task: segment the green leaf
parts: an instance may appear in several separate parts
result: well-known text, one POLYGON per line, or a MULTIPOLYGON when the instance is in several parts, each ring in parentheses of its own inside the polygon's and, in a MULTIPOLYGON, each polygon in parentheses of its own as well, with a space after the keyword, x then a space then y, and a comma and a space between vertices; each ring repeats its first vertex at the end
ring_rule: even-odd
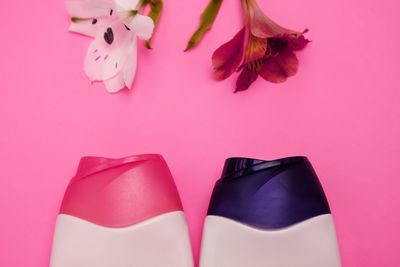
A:
MULTIPOLYGON (((149 0, 148 2, 150 5, 150 11, 148 15, 153 20, 154 24, 154 29, 153 34, 158 23, 162 9, 163 9, 163 4, 162 0, 149 0)), ((146 48, 151 49, 151 42, 152 36, 150 39, 146 41, 146 48)))
POLYGON ((206 32, 211 28, 218 13, 223 0, 211 0, 201 15, 201 21, 199 26, 190 39, 185 50, 186 51, 197 45, 202 38, 205 33, 206 32))

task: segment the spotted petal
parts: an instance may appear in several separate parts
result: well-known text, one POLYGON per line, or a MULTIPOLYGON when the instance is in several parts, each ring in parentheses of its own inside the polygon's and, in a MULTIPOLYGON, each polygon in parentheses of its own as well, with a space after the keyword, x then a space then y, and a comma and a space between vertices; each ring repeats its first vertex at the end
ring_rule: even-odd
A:
POLYGON ((250 66, 244 66, 238 78, 236 83, 236 87, 235 92, 243 91, 248 89, 253 82, 257 79, 258 75, 250 66))
POLYGON ((129 23, 128 27, 135 32, 140 39, 147 40, 151 38, 154 28, 154 23, 152 19, 150 17, 139 14, 136 14, 133 18, 129 23))
POLYGON ((69 29, 70 31, 94 37, 102 31, 106 25, 109 25, 112 21, 117 19, 117 16, 113 16, 111 11, 113 7, 110 3, 100 0, 84 0, 79 2, 75 1, 66 1, 66 7, 68 12, 71 16, 71 23, 69 29))
POLYGON ((131 88, 136 72, 137 60, 137 40, 135 36, 134 39, 130 47, 127 55, 127 59, 124 66, 120 72, 113 77, 109 79, 104 81, 107 91, 111 93, 115 93, 121 90, 126 87, 129 89, 131 88))
POLYGON ((69 29, 70 31, 74 32, 93 37, 95 37, 106 29, 107 29, 107 25, 109 25, 113 23, 117 18, 115 17, 105 16, 107 17, 100 17, 93 19, 76 19, 71 22, 69 29))
POLYGON ((250 34, 247 43, 245 54, 244 64, 246 64, 263 58, 266 52, 267 48, 267 39, 260 38, 250 34))
POLYGON ((134 34, 126 29, 124 23, 118 22, 109 27, 106 32, 100 33, 89 46, 85 62, 85 72, 92 81, 97 80, 107 80, 113 77, 123 69, 127 58, 126 56, 131 46, 134 36, 134 34))

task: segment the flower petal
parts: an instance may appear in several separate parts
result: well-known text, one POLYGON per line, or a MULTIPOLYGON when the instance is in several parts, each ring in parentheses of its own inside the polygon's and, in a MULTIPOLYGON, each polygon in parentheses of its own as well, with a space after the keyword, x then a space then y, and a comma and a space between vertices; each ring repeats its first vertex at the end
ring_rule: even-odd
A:
POLYGON ((119 73, 113 77, 109 79, 104 81, 105 87, 106 85, 106 90, 111 93, 115 93, 123 89, 125 86, 124 78, 122 73, 119 73))
POLYGON ((246 48, 244 64, 246 64, 263 58, 266 52, 267 48, 267 39, 260 38, 250 34, 250 35, 248 39, 246 48))
POLYGON ((81 1, 66 1, 65 3, 67 11, 70 15, 71 17, 78 18, 93 18, 103 16, 107 16, 112 8, 112 4, 102 0, 83 0, 81 1))
POLYGON ((134 77, 135 77, 137 61, 137 40, 135 36, 127 55, 127 60, 121 72, 117 73, 114 77, 104 81, 107 91, 111 93, 115 93, 121 90, 125 87, 129 89, 131 88, 134 77))
POLYGON ((72 32, 81 33, 79 34, 87 35, 92 37, 96 37, 96 36, 99 32, 100 28, 98 24, 93 24, 91 20, 90 19, 87 19, 83 20, 75 22, 71 22, 71 23, 68 30, 69 30, 72 32))
POLYGON ((118 12, 124 11, 128 11, 137 10, 138 8, 138 6, 139 0, 113 0, 114 5, 116 8, 118 12))
POLYGON ((107 33, 112 32, 112 39, 108 34, 106 39, 106 33, 103 32, 97 35, 93 42, 89 46, 85 62, 85 72, 92 81, 97 80, 107 80, 113 77, 123 69, 127 58, 126 55, 133 41, 134 34, 126 29, 124 24, 118 21, 112 25, 107 29, 107 33))
POLYGON ((132 85, 136 73, 137 63, 137 39, 138 38, 134 37, 134 40, 130 48, 128 53, 126 62, 123 69, 123 76, 124 82, 127 88, 130 89, 132 85))
POLYGON ((302 35, 296 38, 291 36, 286 36, 286 38, 288 45, 291 49, 295 51, 303 49, 310 41, 307 39, 302 35))
POLYGON ((103 32, 107 27, 107 25, 109 25, 117 18, 113 18, 108 16, 106 17, 99 17, 95 19, 76 19, 71 22, 69 29, 70 31, 74 32, 93 37, 95 37, 99 34, 103 32))
POLYGON ((268 81, 275 83, 280 83, 286 81, 287 78, 296 74, 298 69, 298 60, 295 54, 291 50, 290 48, 280 50, 278 55, 268 57, 263 60, 261 69, 259 71, 259 75, 268 81))
POLYGON ((253 82, 257 79, 258 75, 257 72, 252 71, 250 67, 249 69, 249 66, 245 66, 239 76, 236 83, 236 88, 235 92, 247 90, 253 82))
POLYGON ((98 33, 98 27, 97 25, 93 25, 90 20, 83 20, 85 21, 77 22, 71 22, 69 29, 69 31, 70 31, 93 37, 95 37, 98 33))
POLYGON ((266 16, 255 1, 252 1, 249 7, 250 19, 250 23, 251 33, 256 36, 260 38, 264 38, 273 37, 273 36, 287 34, 299 35, 302 33, 291 30, 285 28, 279 25, 266 16))
POLYGON ((245 26, 233 37, 233 39, 219 47, 212 55, 212 65, 215 70, 214 75, 217 79, 223 80, 230 76, 238 67, 243 56, 245 32, 245 26))
POLYGON ((128 27, 136 33, 139 38, 146 40, 150 39, 152 35, 154 27, 154 23, 152 19, 150 17, 139 14, 136 14, 129 24, 128 27))

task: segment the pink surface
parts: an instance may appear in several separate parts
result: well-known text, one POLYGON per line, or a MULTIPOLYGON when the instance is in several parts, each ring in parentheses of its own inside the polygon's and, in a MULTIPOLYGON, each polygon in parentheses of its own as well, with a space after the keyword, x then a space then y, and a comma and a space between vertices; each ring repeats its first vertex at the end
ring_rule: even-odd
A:
POLYGON ((283 84, 275 85, 259 80, 247 92, 232 94, 236 76, 220 83, 213 79, 210 65, 212 51, 233 36, 240 28, 240 1, 225 1, 212 32, 208 33, 199 47, 188 53, 183 53, 187 40, 198 23, 198 16, 206 1, 165 1, 165 9, 153 42, 154 50, 146 51, 140 41, 138 71, 133 90, 109 95, 100 82, 91 86, 83 71, 83 62, 90 38, 66 32, 69 24, 63 1, 1 1, 0 118, 1 122, 0 139, 0 267, 39 267, 48 266, 55 222, 64 192, 81 156, 93 155, 117 158, 139 153, 159 153, 164 156, 175 179, 188 218, 196 261, 198 256, 203 221, 213 185, 221 172, 224 159, 230 156, 246 156, 267 159, 303 154, 310 158, 326 191, 335 218, 344 267, 400 266, 400 196, 399 192, 400 118, 399 62, 400 58, 398 29, 400 2, 396 0, 276 1, 259 0, 259 4, 270 17, 284 26, 297 29, 310 28, 307 37, 314 41, 299 53, 300 66, 298 74, 283 84))
POLYGON ((59 213, 71 215, 106 227, 122 227, 129 226, 165 213, 182 210, 182 205, 172 176, 163 158, 155 154, 142 154, 119 159, 111 159, 96 157, 85 157, 81 159, 77 173, 68 186, 59 213))

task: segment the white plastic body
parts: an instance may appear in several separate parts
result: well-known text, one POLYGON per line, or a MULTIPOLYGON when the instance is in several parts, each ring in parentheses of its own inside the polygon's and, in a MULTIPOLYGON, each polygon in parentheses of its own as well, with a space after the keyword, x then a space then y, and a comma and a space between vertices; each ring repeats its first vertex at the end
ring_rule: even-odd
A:
POLYGON ((132 226, 121 228, 106 228, 72 216, 60 214, 57 219, 52 252, 50 267, 162 267, 193 267, 193 262, 191 246, 187 224, 183 211, 177 211, 158 216, 132 226))
POLYGON ((246 225, 227 218, 216 216, 207 216, 205 221, 201 251, 200 267, 245 267, 249 266, 254 267, 341 267, 341 263, 334 224, 331 214, 327 214, 318 216, 296 224, 289 227, 276 230, 263 230, 246 225))

